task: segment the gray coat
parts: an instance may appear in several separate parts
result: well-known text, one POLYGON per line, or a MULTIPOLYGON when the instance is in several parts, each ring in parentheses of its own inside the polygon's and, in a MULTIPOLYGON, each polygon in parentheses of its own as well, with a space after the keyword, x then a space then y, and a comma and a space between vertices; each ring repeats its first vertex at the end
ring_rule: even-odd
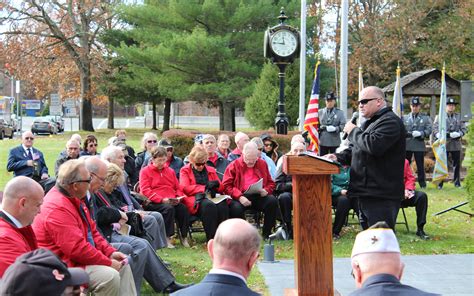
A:
POLYGON ((321 146, 334 147, 338 147, 341 143, 340 133, 343 129, 346 123, 346 118, 344 114, 341 110, 337 108, 333 108, 332 112, 328 115, 327 108, 325 108, 318 111, 320 129, 319 127, 319 141, 321 146), (336 127, 336 131, 331 133, 326 131, 326 127, 331 125, 336 127))
POLYGON ((403 121, 407 132, 406 147, 406 151, 413 151, 417 152, 421 151, 425 152, 425 139, 428 138, 431 133, 432 129, 432 123, 430 117, 425 114, 419 113, 414 119, 413 113, 411 113, 403 116, 403 121), (416 138, 412 137, 412 131, 417 131, 421 132, 421 136, 416 138))
MULTIPOLYGON (((461 151, 462 147, 461 138, 466 134, 467 130, 465 123, 461 121, 461 117, 459 113, 453 113, 451 116, 447 115, 446 118, 446 129, 447 134, 446 151, 461 151), (461 135, 461 137, 454 139, 451 138, 450 135, 451 132, 459 132, 461 135)), ((433 133, 434 139, 438 139, 435 137, 439 130, 438 116, 434 119, 433 129, 433 133)))

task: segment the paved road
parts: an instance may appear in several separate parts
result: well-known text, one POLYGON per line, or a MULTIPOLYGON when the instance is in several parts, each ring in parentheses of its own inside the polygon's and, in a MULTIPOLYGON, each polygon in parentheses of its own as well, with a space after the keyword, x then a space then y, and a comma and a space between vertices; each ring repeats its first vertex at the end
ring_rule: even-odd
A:
MULTIPOLYGON (((216 116, 179 116, 175 118, 175 122, 170 124, 175 128, 211 128, 213 127, 218 128, 219 124, 219 118, 216 116)), ((145 123, 144 117, 136 117, 134 118, 115 118, 114 122, 115 128, 145 128, 145 123)), ((79 131, 79 122, 78 118, 65 118, 65 131, 79 131)), ((107 118, 94 118, 93 121, 94 129, 103 129, 107 128, 107 118)), ((244 117, 236 117, 236 128, 247 128, 251 126, 244 117)), ((34 117, 23 117, 22 131, 29 130, 34 120, 34 117)), ((146 127, 152 128, 151 127, 152 122, 150 117, 147 117, 146 122, 147 123, 146 127)), ((159 117, 159 127, 161 127, 163 123, 163 118, 159 117)))

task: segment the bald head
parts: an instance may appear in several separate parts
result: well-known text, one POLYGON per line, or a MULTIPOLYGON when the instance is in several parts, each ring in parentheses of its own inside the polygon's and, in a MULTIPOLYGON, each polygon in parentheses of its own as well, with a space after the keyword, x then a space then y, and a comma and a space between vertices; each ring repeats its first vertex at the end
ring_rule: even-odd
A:
POLYGON ((400 253, 364 253, 353 257, 351 260, 354 276, 357 288, 360 288, 367 278, 373 275, 380 274, 390 274, 394 276, 399 279, 401 279, 403 273, 404 265, 401 261, 401 257, 400 253))
POLYGON ((237 272, 247 277, 253 265, 258 257, 261 239, 256 228, 251 225, 246 221, 242 219, 228 219, 220 224, 216 232, 214 239, 209 242, 209 252, 213 261, 213 268, 220 268, 232 271, 237 272))
POLYGON ((29 148, 33 146, 34 136, 32 132, 30 131, 25 131, 22 135, 22 143, 25 147, 29 148))
POLYGON ((385 96, 383 90, 375 86, 370 86, 365 88, 361 91, 360 96, 359 102, 366 102, 363 104, 359 103, 359 110, 362 115, 366 118, 372 118, 375 113, 386 106, 385 96))
POLYGON ((102 186, 107 176, 107 164, 102 160, 98 157, 93 156, 95 157, 88 157, 85 161, 85 165, 91 176, 91 181, 89 191, 93 193, 97 192, 102 186))
POLYGON ((30 178, 22 176, 19 176, 12 179, 6 184, 2 204, 2 208, 17 219, 24 226, 30 225, 33 221, 34 217, 40 212, 40 207, 43 201, 44 194, 44 190, 37 182, 30 178))

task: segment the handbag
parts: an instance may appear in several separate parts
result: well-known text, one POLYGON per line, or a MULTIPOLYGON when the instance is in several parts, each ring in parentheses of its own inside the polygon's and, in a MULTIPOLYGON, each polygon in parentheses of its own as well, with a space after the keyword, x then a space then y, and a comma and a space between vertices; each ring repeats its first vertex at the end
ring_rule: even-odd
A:
POLYGON ((141 216, 138 213, 134 212, 127 212, 126 214, 128 218, 127 224, 131 227, 130 234, 131 235, 139 237, 144 237, 146 234, 146 230, 145 230, 141 216))

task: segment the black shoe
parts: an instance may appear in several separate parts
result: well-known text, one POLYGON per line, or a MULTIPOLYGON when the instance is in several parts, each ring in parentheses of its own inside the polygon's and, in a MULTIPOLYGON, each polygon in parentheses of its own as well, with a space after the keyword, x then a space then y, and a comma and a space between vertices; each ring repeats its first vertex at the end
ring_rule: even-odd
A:
POLYGON ((455 183, 454 186, 458 188, 462 187, 461 186, 461 184, 459 183, 455 183))
POLYGON ((164 289, 163 293, 165 293, 170 294, 182 289, 189 287, 193 285, 194 285, 194 283, 188 284, 181 284, 176 282, 172 282, 168 287, 164 289))
POLYGON ((429 236, 422 230, 418 230, 416 233, 416 235, 422 239, 423 240, 428 240, 429 238, 429 236))
POLYGON ((420 185, 421 190, 422 189, 426 189, 426 184, 422 185, 420 185))
POLYGON ((440 184, 439 183, 437 187, 440 191, 443 187, 443 184, 441 183, 440 184))
POLYGON ((338 234, 333 233, 333 240, 339 240, 340 239, 340 235, 338 234))

